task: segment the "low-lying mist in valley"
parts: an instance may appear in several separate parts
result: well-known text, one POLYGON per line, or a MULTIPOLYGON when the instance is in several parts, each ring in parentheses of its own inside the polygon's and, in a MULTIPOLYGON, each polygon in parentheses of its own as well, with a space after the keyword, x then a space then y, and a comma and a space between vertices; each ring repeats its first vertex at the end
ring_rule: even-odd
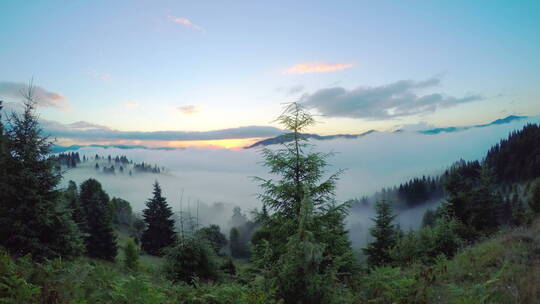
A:
MULTIPOLYGON (((250 210, 262 207, 257 198, 258 185, 252 176, 270 177, 262 163, 263 159, 259 149, 243 149, 237 150, 201 148, 191 148, 171 150, 127 149, 86 147, 78 150, 79 154, 91 158, 76 168, 67 170, 61 183, 64 188, 71 179, 78 184, 91 177, 100 181, 109 195, 129 200, 135 213, 145 208, 145 202, 151 195, 153 182, 157 181, 161 184, 163 191, 174 211, 179 212, 181 205, 185 211, 190 206, 194 214, 199 203, 200 224, 218 224, 227 232, 233 206, 239 206, 248 216, 250 210), (96 153, 105 156, 125 155, 136 162, 143 162, 165 167, 167 172, 158 174, 141 173, 130 176, 126 173, 111 175, 95 170, 93 157, 96 153)), ((414 127, 406 128, 399 132, 377 132, 358 139, 340 139, 314 142, 316 151, 336 153, 329 160, 328 175, 339 169, 346 169, 337 184, 336 199, 341 202, 373 193, 384 187, 393 186, 413 177, 438 174, 459 159, 470 160, 481 159, 490 147, 513 131, 522 127, 529 122, 540 122, 540 117, 532 117, 510 123, 455 132, 429 135, 416 132, 414 127)), ((371 206, 351 210, 348 222, 351 240, 355 246, 360 246, 366 242, 374 211, 371 206)), ((411 209, 397 211, 397 221, 404 230, 419 228, 423 213, 441 202, 437 201, 411 209)))

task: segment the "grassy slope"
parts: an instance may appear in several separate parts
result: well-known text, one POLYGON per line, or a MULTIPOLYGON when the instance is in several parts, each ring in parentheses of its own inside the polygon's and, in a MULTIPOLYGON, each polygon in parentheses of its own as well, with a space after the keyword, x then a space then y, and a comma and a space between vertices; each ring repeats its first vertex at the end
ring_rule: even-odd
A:
POLYGON ((540 219, 536 219, 529 228, 516 228, 509 230, 503 230, 496 235, 460 252, 452 259, 448 261, 442 261, 426 273, 421 273, 425 282, 432 281, 426 294, 429 302, 438 303, 539 303, 540 299, 540 219))

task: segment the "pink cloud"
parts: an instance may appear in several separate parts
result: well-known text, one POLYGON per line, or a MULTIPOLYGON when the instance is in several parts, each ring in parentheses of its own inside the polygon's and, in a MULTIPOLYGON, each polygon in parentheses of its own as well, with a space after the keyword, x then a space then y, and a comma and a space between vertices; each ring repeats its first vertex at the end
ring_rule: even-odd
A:
POLYGON ((319 73, 332 72, 342 70, 349 68, 354 65, 350 63, 303 63, 301 64, 297 64, 290 67, 286 69, 283 73, 286 74, 298 74, 315 73, 319 73))
POLYGON ((189 19, 181 17, 169 16, 169 20, 172 22, 180 24, 190 28, 193 29, 203 32, 206 32, 206 30, 200 26, 192 23, 189 19))

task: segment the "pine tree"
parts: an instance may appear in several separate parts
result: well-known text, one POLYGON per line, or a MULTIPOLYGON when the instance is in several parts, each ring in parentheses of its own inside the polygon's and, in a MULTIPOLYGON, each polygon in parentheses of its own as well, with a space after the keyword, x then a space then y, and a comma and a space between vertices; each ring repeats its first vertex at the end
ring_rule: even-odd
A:
POLYGON ((80 185, 80 202, 86 216, 87 227, 85 241, 87 253, 90 257, 93 257, 111 261, 115 259, 117 252, 116 236, 113 229, 111 209, 108 196, 102 188, 101 184, 96 179, 88 179, 80 185))
POLYGON ((30 254, 36 259, 63 257, 73 257, 81 254, 83 249, 80 233, 76 225, 71 218, 71 213, 61 199, 61 195, 57 188, 61 177, 53 159, 49 157, 52 142, 42 134, 36 114, 32 82, 23 95, 25 100, 24 107, 24 112, 20 115, 13 113, 8 118, 6 131, 2 125, 0 132, 0 183, 0 244, 16 255, 30 254))
POLYGON ((8 191, 7 182, 6 184, 8 173, 6 169, 7 161, 8 156, 6 148, 7 142, 7 137, 4 131, 3 118, 2 112, 3 106, 3 102, 4 101, 0 100, 0 199, 6 199, 2 196, 8 191))
POLYGON ((174 229, 174 220, 172 219, 173 213, 171 208, 168 204, 165 197, 162 196, 162 191, 157 181, 154 184, 153 197, 146 202, 147 208, 143 210, 143 216, 146 228, 142 235, 142 249, 146 252, 153 255, 162 255, 162 249, 175 243, 176 235, 174 229))
POLYGON ((230 229, 229 240, 229 247, 231 256, 235 258, 240 258, 245 257, 245 251, 240 241, 240 233, 238 228, 234 227, 230 229))
POLYGON ((536 213, 540 213, 540 178, 533 182, 531 192, 531 197, 529 201, 529 206, 533 212, 534 211, 536 213))
POLYGON ((391 263, 391 249, 396 245, 397 237, 397 231, 395 225, 392 223, 395 217, 392 212, 391 205, 386 201, 383 200, 376 203, 376 216, 374 220, 374 226, 369 230, 374 240, 362 251, 366 254, 368 266, 377 267, 391 263))
POLYGON ((280 258, 276 266, 276 276, 278 293, 286 303, 311 303, 315 304, 330 303, 341 303, 338 296, 336 295, 339 290, 334 287, 335 277, 339 265, 335 264, 322 271, 324 260, 324 250, 327 245, 319 240, 317 240, 313 231, 317 229, 317 223, 314 219, 313 214, 313 206, 311 202, 309 194, 306 189, 299 216, 298 226, 295 234, 290 237, 286 245, 286 251, 280 258))
POLYGON ((72 214, 72 218, 78 226, 80 231, 82 232, 87 230, 86 221, 86 216, 82 207, 80 203, 79 198, 77 186, 74 181, 70 180, 68 183, 68 186, 64 193, 64 196, 67 202, 67 204, 72 214))
MULTIPOLYGON (((256 266, 264 270, 266 279, 274 284, 277 289, 283 291, 282 297, 289 293, 284 282, 274 281, 275 273, 273 269, 268 269, 268 265, 276 265, 285 254, 292 254, 291 239, 298 235, 300 227, 300 220, 304 201, 308 199, 312 207, 311 220, 314 224, 311 228, 311 233, 322 249, 321 256, 324 261, 316 271, 320 275, 333 273, 337 271, 345 273, 353 267, 352 251, 347 236, 344 221, 348 206, 347 204, 337 204, 334 197, 336 182, 341 171, 331 175, 326 179, 322 178, 328 174, 325 170, 327 163, 327 159, 331 154, 311 152, 312 147, 301 133, 315 122, 312 116, 298 103, 292 103, 286 106, 284 113, 276 120, 290 132, 284 135, 287 139, 280 149, 263 149, 264 165, 269 168, 270 173, 279 176, 278 180, 257 178, 263 191, 259 196, 268 215, 257 215, 261 225, 253 252, 253 260, 256 266)), ((300 275, 297 279, 304 282, 297 286, 308 283, 310 279, 308 274, 300 275)), ((337 277, 327 277, 328 287, 337 282, 337 277)), ((301 302, 309 302, 308 298, 298 298, 301 302)))
POLYGON ((124 247, 124 263, 125 267, 131 270, 135 271, 138 269, 139 265, 139 251, 137 246, 133 240, 133 239, 129 238, 126 242, 125 246, 124 247))

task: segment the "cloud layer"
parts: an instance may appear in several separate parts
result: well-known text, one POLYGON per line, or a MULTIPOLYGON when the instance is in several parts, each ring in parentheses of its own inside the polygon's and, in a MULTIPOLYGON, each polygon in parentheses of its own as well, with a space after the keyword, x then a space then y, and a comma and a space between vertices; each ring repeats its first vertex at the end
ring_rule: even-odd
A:
POLYGON ((418 91, 435 87, 440 84, 440 78, 431 78, 424 81, 418 81, 404 80, 385 85, 373 87, 359 87, 355 89, 349 90, 342 87, 334 87, 319 90, 311 94, 307 94, 303 96, 303 101, 308 107, 317 109, 322 114, 331 117, 340 117, 374 119, 388 119, 397 117, 414 115, 419 114, 431 113, 440 108, 446 108, 459 104, 481 100, 483 96, 477 95, 469 95, 459 98, 445 95, 441 93, 429 93, 421 95, 418 91))
MULTIPOLYGON (((39 106, 50 107, 61 107, 62 103, 65 99, 64 96, 59 93, 49 91, 39 86, 33 86, 33 92, 35 99, 39 106)), ((0 84, 0 99, 7 99, 4 101, 9 102, 9 99, 15 99, 20 100, 23 98, 21 92, 28 90, 28 84, 15 82, 3 81, 0 84)))
POLYGON ((301 64, 297 64, 290 67, 283 71, 284 74, 298 74, 315 73, 319 73, 332 72, 341 70, 349 68, 354 65, 350 63, 303 63, 301 64))
POLYGON ((152 132, 132 131, 121 131, 112 129, 106 126, 83 121, 68 124, 64 124, 54 121, 42 120, 42 126, 46 134, 50 134, 52 137, 61 138, 68 138, 89 141, 112 140, 141 140, 172 141, 195 140, 211 140, 234 139, 269 137, 276 136, 282 133, 280 129, 268 126, 248 126, 233 128, 208 131, 156 131, 152 132))

